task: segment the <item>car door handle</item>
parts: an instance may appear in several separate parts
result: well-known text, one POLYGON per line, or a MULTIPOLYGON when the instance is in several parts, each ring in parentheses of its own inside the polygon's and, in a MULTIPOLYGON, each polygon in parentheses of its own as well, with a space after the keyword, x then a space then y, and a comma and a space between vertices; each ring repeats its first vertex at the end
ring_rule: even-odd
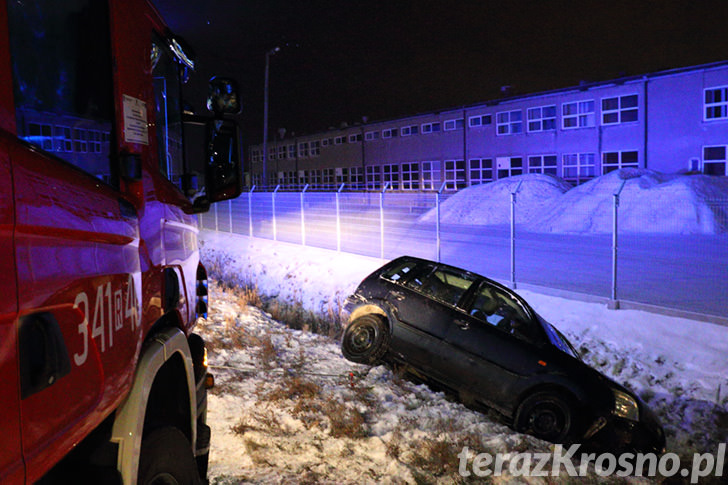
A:
POLYGON ((466 321, 459 319, 455 319, 454 322, 460 329, 464 330, 468 330, 469 328, 469 323, 466 321))

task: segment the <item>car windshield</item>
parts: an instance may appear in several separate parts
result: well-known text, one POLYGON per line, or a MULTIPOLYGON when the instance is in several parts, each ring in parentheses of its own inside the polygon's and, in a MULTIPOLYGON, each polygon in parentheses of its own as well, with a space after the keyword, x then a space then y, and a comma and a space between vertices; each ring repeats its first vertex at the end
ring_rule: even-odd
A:
POLYGON ((545 320, 539 315, 538 319, 545 331, 551 343, 556 347, 567 354, 578 359, 580 359, 578 354, 566 337, 551 324, 545 320))

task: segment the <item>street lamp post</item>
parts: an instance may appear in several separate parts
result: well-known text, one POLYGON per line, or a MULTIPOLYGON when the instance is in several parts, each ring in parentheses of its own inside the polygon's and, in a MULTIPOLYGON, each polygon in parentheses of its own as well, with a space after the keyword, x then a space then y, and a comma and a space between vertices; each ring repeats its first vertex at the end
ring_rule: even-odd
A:
POLYGON ((280 51, 280 47, 277 46, 266 52, 265 57, 264 91, 264 98, 263 143, 263 180, 262 185, 266 186, 268 185, 267 174, 268 150, 267 144, 268 138, 268 103, 269 69, 269 60, 271 56, 280 51))

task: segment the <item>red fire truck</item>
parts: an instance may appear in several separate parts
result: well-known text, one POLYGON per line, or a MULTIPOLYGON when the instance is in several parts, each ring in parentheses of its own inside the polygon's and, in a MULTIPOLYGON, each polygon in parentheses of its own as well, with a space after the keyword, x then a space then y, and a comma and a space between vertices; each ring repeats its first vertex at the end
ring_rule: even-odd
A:
POLYGON ((181 87, 195 62, 184 42, 169 31, 157 11, 145 0, 0 0, 0 274, 5 278, 0 285, 0 483, 198 483, 206 477, 210 432, 206 422, 206 389, 212 384, 206 369, 204 341, 191 331, 199 315, 207 312, 206 271, 199 263, 196 213, 208 210, 210 203, 236 197, 242 188, 236 124, 225 116, 239 110, 234 82, 216 78, 207 104, 216 112, 202 123, 206 126, 204 186, 198 189, 185 159, 185 121, 195 117, 182 107, 181 87))

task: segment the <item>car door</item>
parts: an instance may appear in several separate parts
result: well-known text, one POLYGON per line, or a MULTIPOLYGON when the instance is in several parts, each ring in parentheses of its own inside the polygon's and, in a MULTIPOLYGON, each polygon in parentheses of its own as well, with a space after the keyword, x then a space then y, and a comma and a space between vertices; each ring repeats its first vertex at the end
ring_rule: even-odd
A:
POLYGON ((489 405, 508 411, 516 398, 514 391, 522 379, 535 373, 544 372, 544 367, 539 362, 542 351, 538 343, 538 334, 530 315, 518 300, 508 293, 483 281, 463 308, 460 319, 450 326, 445 339, 453 352, 452 368, 457 380, 467 392, 489 405))
POLYGON ((457 304, 473 283, 474 278, 464 276, 459 272, 431 263, 421 263, 408 278, 403 279, 398 288, 390 293, 390 303, 395 310, 396 317, 400 324, 395 330, 393 337, 396 341, 392 348, 403 349, 401 353, 407 357, 408 362, 426 370, 431 376, 443 381, 449 381, 449 353, 445 344, 445 337, 452 322, 461 316, 457 304))

